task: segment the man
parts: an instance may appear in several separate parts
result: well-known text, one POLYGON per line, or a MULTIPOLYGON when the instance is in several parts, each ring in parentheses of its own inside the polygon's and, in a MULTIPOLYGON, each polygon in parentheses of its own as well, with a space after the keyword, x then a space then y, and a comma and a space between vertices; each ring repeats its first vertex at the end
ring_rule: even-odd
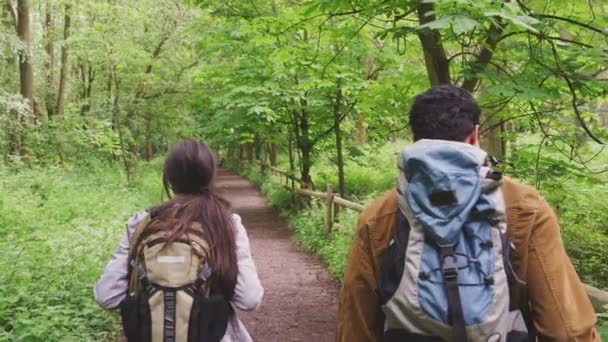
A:
MULTIPOLYGON (((591 304, 562 244, 556 215, 536 190, 503 176, 499 187, 506 216, 506 233, 513 246, 511 260, 516 278, 527 284, 522 287, 530 309, 528 330, 536 335, 539 341, 599 341, 600 337, 595 328, 596 318, 591 304)), ((340 342, 383 341, 387 321, 378 293, 378 284, 387 250, 394 237, 399 203, 406 203, 401 191, 392 190, 367 207, 360 216, 356 234, 353 241, 340 297, 337 338, 340 342)), ((480 109, 470 94, 465 89, 444 85, 429 90, 417 96, 410 112, 410 123, 418 150, 423 146, 440 146, 450 144, 478 155, 484 152, 478 148, 480 109)), ((471 306, 478 299, 464 296, 461 300, 463 307, 471 306)), ((404 179, 411 176, 402 175, 404 179)))

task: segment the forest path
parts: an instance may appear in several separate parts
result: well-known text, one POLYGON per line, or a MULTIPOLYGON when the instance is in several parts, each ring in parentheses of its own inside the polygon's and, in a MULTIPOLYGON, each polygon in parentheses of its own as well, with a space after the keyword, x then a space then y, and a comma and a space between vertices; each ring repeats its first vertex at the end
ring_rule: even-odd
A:
POLYGON ((255 341, 309 341, 314 342, 333 341, 335 335, 337 308, 337 287, 321 263, 298 248, 290 239, 290 229, 286 220, 280 216, 276 210, 270 208, 262 194, 248 181, 227 171, 219 171, 218 182, 223 194, 232 204, 236 212, 241 216, 249 236, 253 256, 265 293, 261 308, 253 312, 239 312, 239 316, 243 321, 255 341))

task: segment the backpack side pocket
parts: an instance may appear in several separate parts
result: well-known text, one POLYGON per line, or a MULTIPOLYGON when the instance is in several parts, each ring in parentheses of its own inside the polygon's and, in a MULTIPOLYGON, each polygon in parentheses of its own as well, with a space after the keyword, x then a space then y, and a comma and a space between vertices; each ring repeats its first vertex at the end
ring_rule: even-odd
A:
POLYGON ((148 301, 149 297, 144 291, 140 291, 137 295, 127 295, 127 296, 120 305, 120 313, 122 322, 123 332, 128 342, 151 342, 151 315, 148 301))
POLYGON ((188 342, 219 342, 225 335, 230 317, 234 314, 234 310, 228 301, 222 296, 218 295, 214 295, 207 297, 203 290, 195 291, 194 300, 191 311, 188 335, 188 342))

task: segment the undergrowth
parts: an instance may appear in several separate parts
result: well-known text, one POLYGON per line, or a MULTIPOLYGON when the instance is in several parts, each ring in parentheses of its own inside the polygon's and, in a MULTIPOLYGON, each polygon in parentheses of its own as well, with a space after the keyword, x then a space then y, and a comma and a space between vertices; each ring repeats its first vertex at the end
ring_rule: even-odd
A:
POLYGON ((344 209, 340 215, 340 224, 344 230, 335 229, 327 236, 325 226, 325 213, 324 204, 317 200, 312 200, 307 208, 294 213, 290 209, 291 193, 280 184, 277 178, 266 175, 262 175, 258 169, 246 169, 242 174, 261 189, 271 206, 280 210, 282 215, 287 217, 293 230, 293 239, 310 253, 321 258, 331 275, 337 280, 342 282, 347 257, 352 239, 351 235, 357 218, 357 213, 344 209))
POLYGON ((0 277, 0 341, 103 341, 114 340, 116 333, 116 318, 113 314, 102 311, 93 300, 92 289, 125 229, 125 222, 133 213, 160 201, 159 165, 147 164, 140 167, 135 184, 130 187, 125 185, 125 178, 118 168, 101 165, 84 168, 56 168, 16 171, 0 165, 0 277))

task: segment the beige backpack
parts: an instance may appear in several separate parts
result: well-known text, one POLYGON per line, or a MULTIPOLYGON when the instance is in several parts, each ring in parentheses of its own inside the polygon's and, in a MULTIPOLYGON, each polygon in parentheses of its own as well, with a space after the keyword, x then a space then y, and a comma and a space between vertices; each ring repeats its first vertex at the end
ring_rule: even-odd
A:
POLYGON ((178 222, 159 222, 153 209, 138 224, 132 237, 129 255, 128 273, 129 283, 127 297, 121 305, 121 313, 124 332, 129 342, 179 342, 220 341, 226 331, 228 319, 233 312, 231 307, 224 297, 211 294, 207 281, 211 275, 211 269, 208 264, 210 254, 209 245, 204 237, 204 225, 198 222, 194 222, 171 242, 168 242, 168 230, 159 229, 159 224, 168 227, 178 222))

